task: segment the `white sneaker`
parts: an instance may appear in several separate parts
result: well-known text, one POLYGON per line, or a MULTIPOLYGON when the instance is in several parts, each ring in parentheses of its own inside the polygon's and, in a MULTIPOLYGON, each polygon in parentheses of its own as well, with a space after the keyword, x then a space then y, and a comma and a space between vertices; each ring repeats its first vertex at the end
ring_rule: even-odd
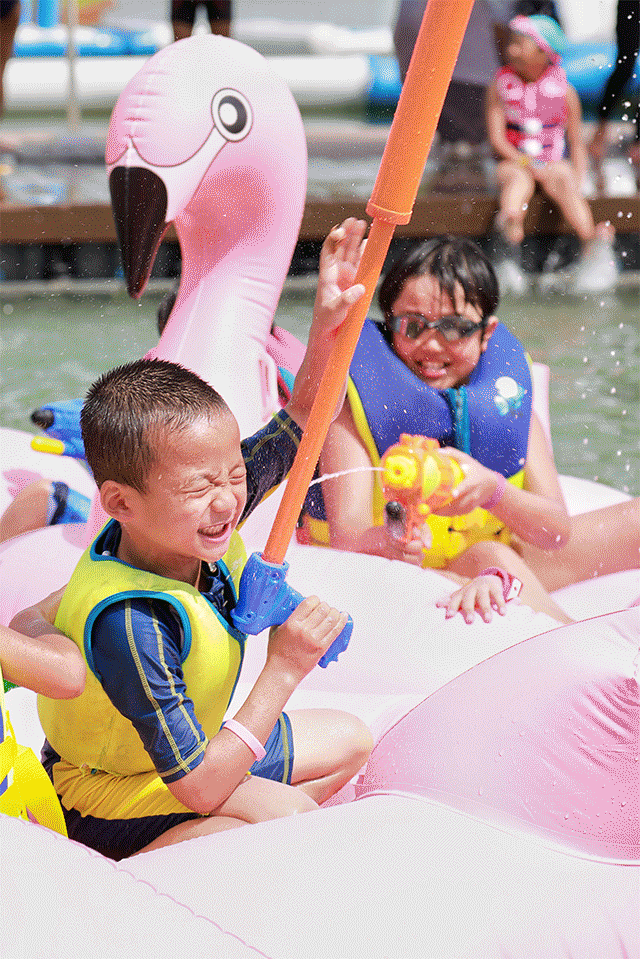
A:
POLYGON ((607 239, 599 238, 593 241, 588 250, 580 257, 575 268, 571 272, 571 280, 570 284, 571 292, 578 294, 599 293, 609 290, 616 284, 619 272, 615 253, 611 242, 607 239))
POLYGON ((527 291, 529 287, 528 281, 524 273, 518 264, 512 259, 504 259, 495 264, 495 270, 499 285, 501 295, 506 294, 510 294, 514 296, 523 296, 527 291))

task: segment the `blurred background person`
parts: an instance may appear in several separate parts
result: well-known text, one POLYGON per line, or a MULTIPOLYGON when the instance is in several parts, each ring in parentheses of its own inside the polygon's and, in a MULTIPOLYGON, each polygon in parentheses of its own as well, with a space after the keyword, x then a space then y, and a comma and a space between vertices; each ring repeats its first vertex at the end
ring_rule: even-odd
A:
MULTIPOLYGON (((484 111, 485 91, 501 64, 496 39, 496 28, 502 25, 505 29, 512 12, 501 4, 493 5, 487 0, 475 0, 456 64, 437 126, 441 148, 441 174, 445 174, 447 162, 453 159, 467 159, 482 148, 487 139, 484 111)), ((394 42, 402 80, 404 81, 426 5, 426 0, 401 0, 394 32, 394 42)))
POLYGON ((212 35, 213 34, 229 36, 232 17, 232 0, 172 0, 170 12, 175 41, 191 36, 193 29, 197 8, 201 6, 205 7, 212 35))
POLYGON ((581 291, 607 289, 615 279, 616 270, 610 247, 614 237, 614 229, 607 223, 596 224, 583 191, 586 157, 580 100, 560 64, 566 39, 557 21, 545 15, 519 16, 510 21, 510 37, 507 47, 508 64, 499 70, 487 93, 487 126, 491 145, 498 160, 497 175, 500 188, 499 207, 496 224, 515 257, 524 237, 524 222, 529 203, 535 190, 539 189, 557 205, 581 243, 581 257, 573 277, 574 288, 581 291))
MULTIPOLYGON (((621 99, 624 87, 632 75, 638 56, 640 45, 640 0, 618 0, 616 14, 616 36, 617 50, 616 65, 607 82, 598 111, 598 122, 594 136, 589 145, 589 152, 593 163, 597 189, 602 192, 605 186, 602 165, 607 148, 607 124, 613 109, 621 99)), ((632 142, 629 147, 629 160, 635 167, 637 185, 640 190, 640 104, 637 103, 633 123, 635 128, 632 142)))
POLYGON ((3 81, 6 65, 13 52, 15 34, 20 20, 20 0, 0 0, 0 117, 4 111, 4 90, 3 81))

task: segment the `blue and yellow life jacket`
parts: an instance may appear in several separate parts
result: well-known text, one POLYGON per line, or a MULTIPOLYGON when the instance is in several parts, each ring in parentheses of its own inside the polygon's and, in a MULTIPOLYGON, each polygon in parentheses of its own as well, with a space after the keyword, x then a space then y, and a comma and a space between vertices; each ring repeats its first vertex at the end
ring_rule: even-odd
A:
MULTIPOLYGON (((182 667, 187 690, 206 739, 198 748, 203 752, 209 739, 219 731, 238 679, 244 652, 245 635, 236 630, 194 586, 134 568, 101 552, 101 545, 113 520, 80 559, 62 599, 55 624, 77 644, 87 664, 85 690, 74 700, 54 700, 39 695, 38 712, 47 740, 62 759, 53 769, 54 782, 65 807, 103 818, 114 818, 159 815, 185 810, 160 779, 133 724, 114 707, 103 688, 93 662, 91 636, 96 617, 111 604, 123 599, 137 597, 156 598, 170 604, 179 618, 183 634, 182 667)), ((236 595, 246 556, 241 537, 234 531, 229 549, 217 566, 236 595)), ((176 770, 180 769, 181 758, 176 755, 176 770)))
MULTIPOLYGON (((436 390, 417 377, 391 349, 381 330, 373 320, 366 319, 351 365, 347 393, 355 425, 374 467, 379 466, 381 458, 390 446, 398 442, 401 433, 427 436, 467 453, 484 465, 500 473, 517 486, 522 487, 531 419, 532 383, 528 359, 520 342, 503 324, 498 324, 466 385, 442 391, 436 390)), ((479 540, 496 538, 508 543, 509 533, 499 520, 479 507, 470 514, 458 517, 428 516, 433 539, 431 548, 425 552, 425 566, 440 567, 479 540)), ((305 503, 305 527, 311 542, 329 544, 329 539, 320 484, 312 487, 305 503)), ((378 474, 375 474, 372 524, 379 525, 384 522, 384 500, 378 474)))

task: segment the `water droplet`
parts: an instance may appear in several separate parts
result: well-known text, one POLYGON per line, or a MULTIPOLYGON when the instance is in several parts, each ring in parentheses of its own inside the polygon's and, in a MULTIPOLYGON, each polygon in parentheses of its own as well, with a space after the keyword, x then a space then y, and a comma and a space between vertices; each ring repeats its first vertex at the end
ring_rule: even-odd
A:
POLYGON ((564 818, 564 820, 568 820, 569 816, 569 814, 567 813, 565 813, 564 818))

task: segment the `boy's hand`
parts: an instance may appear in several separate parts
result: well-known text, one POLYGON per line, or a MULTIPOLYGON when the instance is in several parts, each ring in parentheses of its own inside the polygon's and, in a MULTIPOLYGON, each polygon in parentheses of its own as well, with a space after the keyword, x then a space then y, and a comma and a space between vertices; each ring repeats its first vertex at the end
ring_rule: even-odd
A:
POLYGON ((348 308, 364 294, 365 289, 362 284, 353 285, 364 247, 365 221, 349 218, 340 225, 333 228, 325 240, 320 254, 318 284, 313 317, 313 326, 325 334, 332 332, 344 321, 348 308))
POLYGON ((436 606, 445 609, 445 618, 451 618, 459 611, 467 624, 473 623, 476 609, 485 623, 491 622, 494 609, 501 615, 505 615, 506 609, 503 584, 500 577, 493 575, 483 575, 473 579, 449 596, 436 601, 436 606))
POLYGON ((293 675, 297 683, 311 671, 341 632, 347 622, 347 615, 321 601, 315 595, 304 599, 282 625, 271 629, 268 646, 267 659, 281 661, 285 670, 293 675))
MULTIPOLYGON (((317 388, 332 351, 336 330, 343 322, 350 306, 362 297, 365 291, 364 284, 353 284, 362 253, 365 222, 349 218, 340 226, 333 228, 324 243, 321 251, 317 292, 305 356, 296 377, 291 398, 286 408, 290 416, 304 429, 317 392, 317 388)), ((346 380, 333 415, 335 420, 341 410, 346 390, 346 380)))

